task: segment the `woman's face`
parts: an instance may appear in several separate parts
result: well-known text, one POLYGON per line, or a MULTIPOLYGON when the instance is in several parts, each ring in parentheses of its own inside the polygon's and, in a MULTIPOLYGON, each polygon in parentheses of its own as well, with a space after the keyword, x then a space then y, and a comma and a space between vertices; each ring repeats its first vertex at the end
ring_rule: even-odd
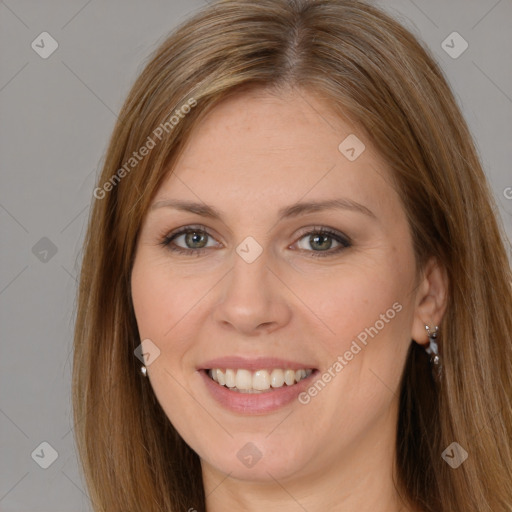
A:
POLYGON ((371 465, 393 453, 399 384, 411 338, 420 339, 423 326, 419 317, 414 255, 407 221, 399 196, 391 184, 390 172, 365 136, 332 114, 328 104, 303 90, 277 96, 262 92, 240 93, 217 106, 195 130, 174 170, 158 191, 141 229, 132 276, 133 301, 141 340, 152 340, 144 349, 157 356, 148 367, 149 380, 157 398, 172 424, 202 459, 203 468, 242 479, 264 480, 306 477, 341 467, 355 455, 365 455, 371 465), (207 374, 213 369, 217 382, 207 374))

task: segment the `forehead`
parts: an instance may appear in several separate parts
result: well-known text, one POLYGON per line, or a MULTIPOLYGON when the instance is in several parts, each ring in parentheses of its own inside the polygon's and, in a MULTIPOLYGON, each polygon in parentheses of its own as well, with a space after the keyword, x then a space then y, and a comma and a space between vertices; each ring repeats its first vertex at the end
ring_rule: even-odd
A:
POLYGON ((344 119, 335 114, 327 101, 303 90, 276 94, 260 90, 235 94, 214 108, 194 130, 173 170, 156 195, 155 202, 171 198, 185 198, 217 205, 224 210, 230 207, 261 210, 262 205, 274 205, 278 208, 300 200, 324 200, 344 196, 363 203, 387 202, 386 194, 392 194, 388 170, 385 163, 374 150, 369 139, 344 119))

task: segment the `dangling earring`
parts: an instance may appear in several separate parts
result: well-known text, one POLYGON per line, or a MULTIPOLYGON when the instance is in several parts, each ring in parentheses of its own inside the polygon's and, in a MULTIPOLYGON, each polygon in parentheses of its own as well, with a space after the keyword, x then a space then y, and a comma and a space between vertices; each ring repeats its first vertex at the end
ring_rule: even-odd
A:
POLYGON ((143 364, 141 367, 141 372, 144 377, 147 377, 147 369, 143 364))
POLYGON ((426 332, 429 338, 429 346, 425 350, 430 356, 430 361, 432 368, 433 375, 436 381, 439 381, 441 377, 442 369, 441 359, 439 353, 438 345, 436 341, 439 332, 438 326, 435 326, 433 331, 431 331, 429 326, 425 325, 426 332))

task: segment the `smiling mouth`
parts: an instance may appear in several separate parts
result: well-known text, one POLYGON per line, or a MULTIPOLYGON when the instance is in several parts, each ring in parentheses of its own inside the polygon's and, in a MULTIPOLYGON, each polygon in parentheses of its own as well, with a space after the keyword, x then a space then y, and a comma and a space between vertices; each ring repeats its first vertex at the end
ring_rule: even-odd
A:
POLYGON ((218 384, 234 392, 251 394, 252 393, 263 393, 284 387, 290 387, 307 378, 316 370, 312 369, 300 369, 296 370, 275 368, 271 370, 262 369, 254 372, 246 369, 223 369, 215 368, 206 370, 207 375, 218 384))

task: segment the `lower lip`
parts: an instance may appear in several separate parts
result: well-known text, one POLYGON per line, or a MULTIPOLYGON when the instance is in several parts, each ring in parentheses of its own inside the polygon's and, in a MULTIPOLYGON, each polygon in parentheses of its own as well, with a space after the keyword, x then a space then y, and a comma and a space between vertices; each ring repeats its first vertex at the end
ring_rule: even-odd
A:
POLYGON ((209 377, 206 370, 199 371, 203 379, 208 390, 216 401, 225 408, 237 413, 250 414, 262 414, 271 412, 283 407, 293 401, 302 392, 309 386, 311 378, 316 375, 317 371, 315 369, 310 376, 291 386, 284 385, 271 391, 258 393, 242 393, 234 391, 230 391, 227 387, 221 385, 209 377))

